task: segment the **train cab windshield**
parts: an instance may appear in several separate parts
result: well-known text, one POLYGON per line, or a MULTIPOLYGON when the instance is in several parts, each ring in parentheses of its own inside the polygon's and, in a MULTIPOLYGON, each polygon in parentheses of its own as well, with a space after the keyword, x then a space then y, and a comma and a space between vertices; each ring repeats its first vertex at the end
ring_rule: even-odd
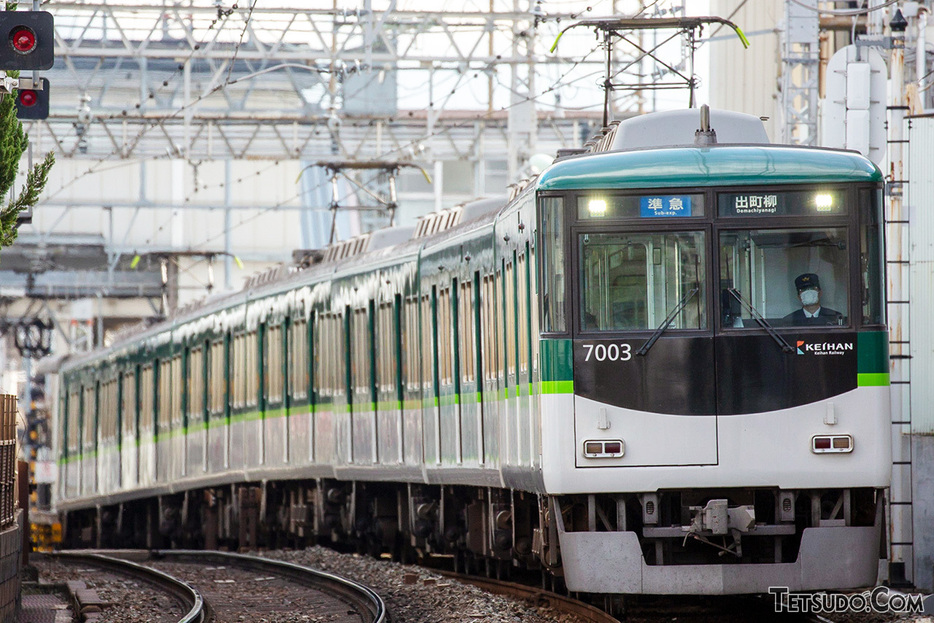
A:
POLYGON ((722 326, 729 328, 760 327, 757 315, 774 326, 840 326, 848 324, 848 285, 846 229, 842 228, 809 228, 805 229, 770 229, 721 232, 719 236, 721 305, 723 316, 722 326))
POLYGON ((542 200, 543 298, 545 332, 561 332, 565 326, 565 311, 557 302, 564 293, 566 269, 573 265, 575 330, 584 334, 599 333, 662 331, 745 331, 789 327, 853 328, 855 324, 877 325, 882 323, 880 197, 877 187, 853 189, 841 185, 828 187, 710 189, 705 192, 668 190, 659 193, 586 191, 562 197, 546 196, 542 200), (563 257, 566 249, 574 259, 563 257))
POLYGON ((583 234, 579 236, 581 264, 581 283, 582 327, 583 331, 604 330, 614 331, 631 330, 653 330, 673 313, 671 329, 706 329, 706 298, 702 286, 705 275, 705 235, 701 232, 653 232, 622 234, 583 234))

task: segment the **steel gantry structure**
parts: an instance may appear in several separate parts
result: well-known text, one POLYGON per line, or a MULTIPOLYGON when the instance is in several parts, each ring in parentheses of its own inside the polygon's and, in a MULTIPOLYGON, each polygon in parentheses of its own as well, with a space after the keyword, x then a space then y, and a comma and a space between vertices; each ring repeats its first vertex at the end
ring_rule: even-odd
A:
MULTIPOLYGON (((684 12, 680 2, 612 0, 593 9, 584 2, 561 3, 559 14, 541 0, 476 0, 449 10, 418 0, 328 0, 298 4, 287 0, 236 3, 232 0, 50 2, 41 5, 56 18, 55 68, 43 74, 51 84, 50 118, 27 123, 32 153, 56 152, 58 162, 32 224, 23 228, 21 243, 3 251, 0 263, 0 299, 141 299, 151 302, 150 314, 165 300, 185 302, 185 295, 165 296, 166 284, 199 296, 213 285, 213 258, 223 261, 218 285, 233 287, 234 257, 244 260, 247 272, 289 258, 292 248, 311 248, 327 241, 328 207, 336 202, 325 179, 304 171, 313 161, 389 159, 416 163, 433 175, 434 187, 426 189, 401 180, 398 203, 425 211, 498 190, 526 174, 532 155, 581 144, 601 124, 603 57, 600 41, 584 29, 565 38, 557 51, 548 50, 560 29, 578 18, 615 14, 643 18, 684 12), (444 183, 445 170, 457 163, 470 164, 472 184, 444 183), (80 248, 81 252, 61 253, 61 248, 80 248)), ((615 48, 614 60, 622 70, 613 79, 634 87, 612 93, 611 107, 618 117, 642 108, 652 75, 640 49, 615 48)), ((681 49, 675 42, 672 63, 677 66, 681 49)))

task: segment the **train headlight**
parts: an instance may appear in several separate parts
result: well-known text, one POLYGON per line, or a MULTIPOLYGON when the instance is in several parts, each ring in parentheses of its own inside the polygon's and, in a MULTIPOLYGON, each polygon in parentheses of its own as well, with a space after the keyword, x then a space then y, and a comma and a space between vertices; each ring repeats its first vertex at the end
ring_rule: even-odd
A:
POLYGON ((606 201, 602 199, 591 199, 588 204, 588 212, 591 217, 603 217, 606 215, 607 207, 606 201))
POLYGON ((848 435, 818 435, 811 438, 811 450, 815 453, 848 453, 853 451, 854 445, 852 436, 848 435))
POLYGON ((818 212, 828 212, 833 210, 833 195, 825 193, 815 195, 814 199, 816 208, 818 212))

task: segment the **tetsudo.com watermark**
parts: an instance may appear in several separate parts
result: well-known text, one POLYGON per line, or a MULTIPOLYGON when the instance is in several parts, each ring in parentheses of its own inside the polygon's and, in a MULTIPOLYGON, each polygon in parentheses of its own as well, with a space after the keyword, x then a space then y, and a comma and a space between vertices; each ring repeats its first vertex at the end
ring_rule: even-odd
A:
POLYGON ((923 602, 924 594, 906 594, 890 591, 888 587, 881 586, 868 591, 850 594, 830 593, 803 593, 791 592, 788 587, 771 587, 767 590, 775 599, 774 607, 776 612, 802 613, 852 613, 919 614, 923 612, 924 606, 923 602))

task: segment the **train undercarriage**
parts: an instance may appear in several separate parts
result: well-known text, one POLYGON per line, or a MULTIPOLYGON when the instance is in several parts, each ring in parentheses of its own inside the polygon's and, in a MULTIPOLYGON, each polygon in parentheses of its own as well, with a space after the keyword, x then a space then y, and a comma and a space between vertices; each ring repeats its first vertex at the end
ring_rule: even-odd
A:
POLYGON ((579 582, 609 593, 708 592, 703 586, 680 586, 674 578, 671 587, 645 585, 645 577, 698 570, 735 566, 745 576, 773 569, 791 569, 809 554, 801 549, 805 533, 833 535, 833 548, 853 537, 864 542, 858 562, 863 572, 885 555, 882 540, 883 497, 881 491, 869 488, 788 491, 775 489, 723 489, 668 491, 644 493, 544 496, 508 489, 315 479, 225 485, 69 512, 64 525, 65 546, 111 548, 197 548, 214 549, 301 548, 318 543, 406 562, 435 557, 449 557, 455 569, 500 576, 519 570, 541 572, 548 582, 574 590, 579 582), (638 587, 619 579, 641 564, 638 587), (624 544, 634 544, 639 547, 626 558, 624 544))

